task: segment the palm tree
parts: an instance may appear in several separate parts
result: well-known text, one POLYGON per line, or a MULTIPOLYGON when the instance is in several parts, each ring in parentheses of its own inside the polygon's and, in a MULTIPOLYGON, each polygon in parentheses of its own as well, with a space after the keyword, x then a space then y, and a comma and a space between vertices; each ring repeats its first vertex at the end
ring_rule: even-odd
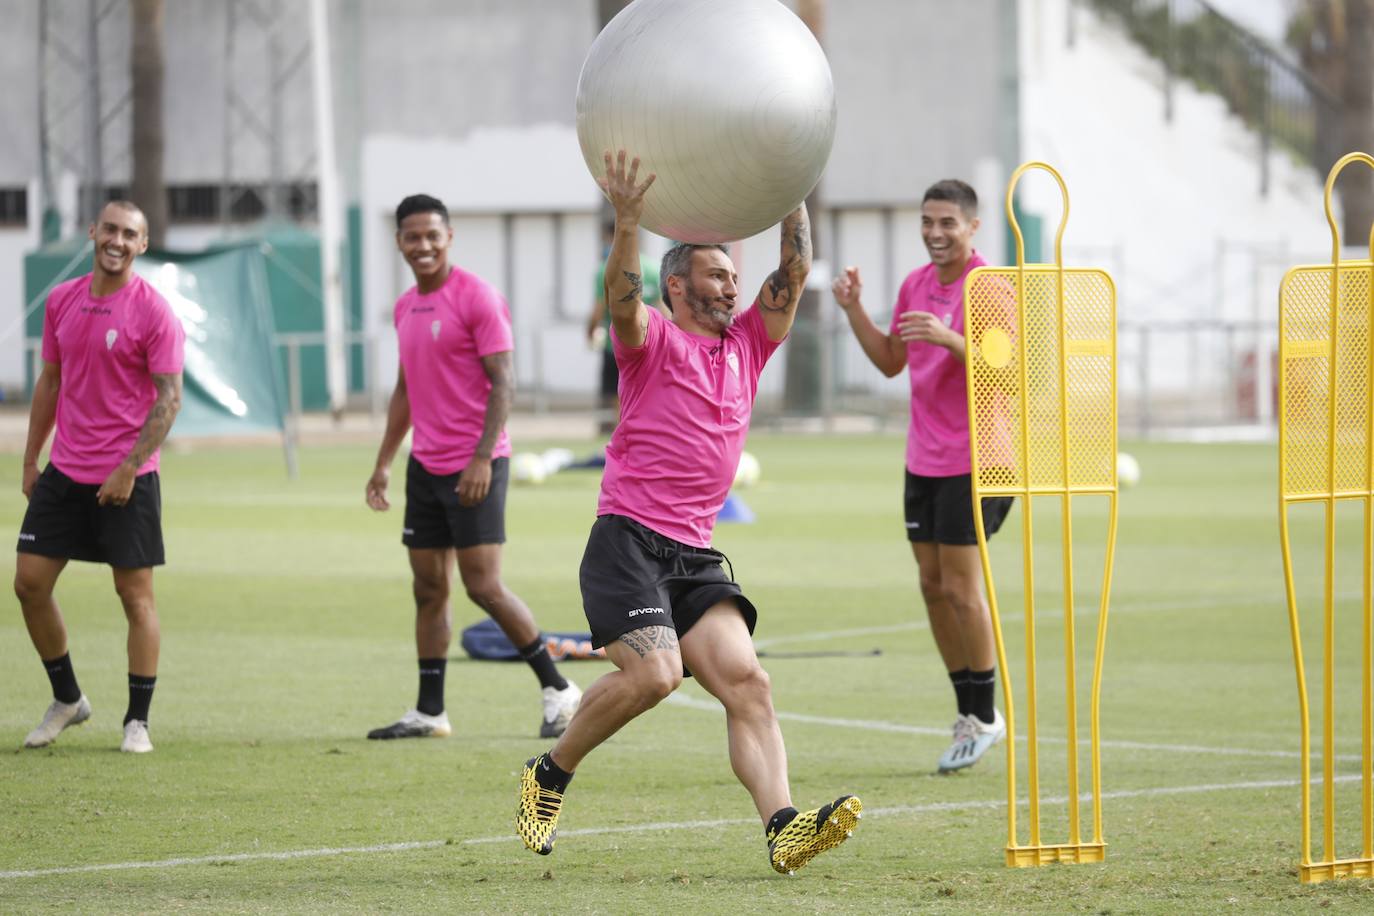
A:
POLYGON ((131 95, 133 181, 131 195, 145 213, 148 223, 150 245, 155 248, 164 248, 167 223, 167 204, 163 173, 164 133, 163 112, 164 55, 163 50, 163 0, 132 0, 131 95))
MULTIPOLYGON (((1287 41, 1296 51, 1303 66, 1341 100, 1337 124, 1318 126, 1332 134, 1332 141, 1340 147, 1331 161, 1342 153, 1357 150, 1374 153, 1374 0, 1301 0, 1289 25, 1287 41)), ((1374 177, 1367 168, 1347 169, 1338 185, 1344 212, 1342 236, 1352 244, 1367 242, 1371 225, 1374 221, 1374 177)))
MULTIPOLYGON (((1345 0, 1347 43, 1344 58, 1345 65, 1341 93, 1344 121, 1345 146, 1347 150, 1360 150, 1374 155, 1374 0, 1345 0)), ((1344 235, 1350 244, 1366 243, 1370 238, 1370 228, 1374 223, 1374 176, 1369 169, 1350 170, 1344 178, 1341 191, 1344 208, 1344 235)))
MULTIPOLYGON (((826 343, 822 338, 821 307, 821 291, 808 287, 803 291, 798 303, 793 335, 789 346, 785 367, 783 407, 787 412, 797 414, 818 414, 822 407, 822 352, 826 343)), ((798 0, 797 15, 807 26, 817 41, 823 45, 826 0, 798 0)), ((820 230, 823 223, 821 189, 819 183, 808 197, 806 203, 810 222, 813 253, 820 260, 821 245, 820 230)))

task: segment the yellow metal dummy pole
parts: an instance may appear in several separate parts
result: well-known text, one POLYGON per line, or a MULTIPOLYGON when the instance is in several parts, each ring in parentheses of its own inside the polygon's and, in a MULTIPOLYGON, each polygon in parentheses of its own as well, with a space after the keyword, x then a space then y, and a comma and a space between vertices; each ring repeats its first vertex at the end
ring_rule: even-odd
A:
POLYGON ((1070 210, 1066 185, 1056 170, 1043 162, 1027 162, 1010 179, 1004 203, 1017 246, 1015 268, 979 268, 971 273, 965 292, 974 519, 1003 684, 1007 726, 1008 820, 1007 864, 1019 866, 1058 861, 1100 861, 1105 853, 1101 814, 1099 698, 1116 527, 1115 288, 1102 270, 1064 268, 1061 244, 1070 210), (1040 824, 1040 771, 1032 501, 1036 495, 1059 495, 1063 518, 1062 539, 1069 835, 1067 843, 1044 844, 1040 824), (1107 549, 1094 659, 1090 735, 1094 815, 1092 843, 1083 843, 1079 812, 1079 769, 1072 510, 1074 495, 1106 495, 1110 499, 1107 549), (1019 843, 1017 824, 1015 716, 1000 613, 980 506, 984 496, 1021 496, 1026 673, 1028 844, 1019 843), (1026 264, 1024 240, 1013 206, 1016 185, 1032 169, 1046 170, 1059 185, 1063 206, 1052 265, 1026 264))
POLYGON ((1331 169, 1324 190, 1324 208, 1332 237, 1331 265, 1292 268, 1285 276, 1280 291, 1280 534, 1300 711, 1302 838, 1300 878, 1304 883, 1349 876, 1374 876, 1374 690, 1374 568, 1374 358, 1371 324, 1374 319, 1374 224, 1369 235, 1369 260, 1342 261, 1340 234, 1331 202, 1338 173, 1357 161, 1374 169, 1374 156, 1355 151, 1341 158, 1331 169), (1335 731, 1334 720, 1336 507, 1339 501, 1357 499, 1363 504, 1361 741, 1362 843, 1359 858, 1338 858, 1335 825, 1335 731), (1322 739, 1323 846, 1321 861, 1313 860, 1311 836, 1311 722, 1287 510, 1297 502, 1321 502, 1324 510, 1323 540, 1322 739), (1314 376, 1324 381, 1320 391, 1309 382, 1314 376))

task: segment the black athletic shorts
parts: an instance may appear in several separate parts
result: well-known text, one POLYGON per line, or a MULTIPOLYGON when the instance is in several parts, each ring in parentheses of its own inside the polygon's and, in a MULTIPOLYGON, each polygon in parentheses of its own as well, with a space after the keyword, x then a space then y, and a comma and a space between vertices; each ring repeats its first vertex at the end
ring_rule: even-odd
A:
MULTIPOLYGON (((977 541, 972 509, 971 474, 937 477, 915 475, 907 471, 905 475, 904 507, 908 540, 912 542, 932 542, 949 545, 975 545, 977 541)), ((1013 497, 985 497, 982 502, 983 523, 986 536, 990 537, 1000 528, 1013 503, 1013 497)))
POLYGON ((50 463, 40 475, 31 494, 22 524, 17 546, 17 552, 107 564, 115 568, 136 569, 164 565, 165 558, 161 524, 160 480, 157 471, 137 476, 129 500, 124 506, 99 505, 96 497, 101 485, 77 483, 50 463))
POLYGON ((461 472, 445 475, 430 474, 412 454, 407 466, 405 511, 402 544, 413 549, 465 548, 505 542, 504 510, 509 474, 509 460, 503 457, 492 459, 490 489, 483 501, 471 507, 461 505, 456 489, 461 472))
POLYGON ((653 626, 671 626, 681 638, 715 603, 734 598, 752 635, 757 621, 757 611, 722 565, 729 560, 717 550, 689 546, 668 538, 627 517, 618 515, 603 515, 594 523, 580 568, 580 583, 585 613, 591 628, 593 647, 602 647, 632 630, 653 626))

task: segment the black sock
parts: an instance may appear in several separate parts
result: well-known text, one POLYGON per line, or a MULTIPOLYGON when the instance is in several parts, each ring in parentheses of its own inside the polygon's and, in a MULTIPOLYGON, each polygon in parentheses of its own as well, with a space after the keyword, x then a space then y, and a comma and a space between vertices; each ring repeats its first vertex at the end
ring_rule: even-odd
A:
POLYGON ((795 818, 799 812, 795 807, 788 807, 777 810, 770 818, 765 828, 765 836, 770 839, 776 832, 781 830, 795 818))
POLYGON ((567 689, 568 683, 559 673, 548 651, 543 635, 541 633, 538 638, 526 646, 520 648, 520 654, 538 677, 541 687, 552 687, 557 690, 567 689))
POLYGON ((995 668, 984 671, 970 671, 970 689, 972 696, 972 713, 985 724, 993 724, 995 717, 995 668))
POLYGON ((544 789, 564 794, 574 774, 565 771, 554 762, 549 753, 544 753, 534 760, 534 771, 536 780, 544 789))
POLYGON ((43 660, 53 691, 54 698, 64 703, 73 704, 77 702, 82 695, 75 676, 69 652, 59 658, 51 660, 43 660))
POLYGON ((122 724, 126 724, 133 720, 148 721, 149 710, 157 677, 148 677, 128 674, 129 704, 122 724))
POLYGON ((446 667, 446 658, 435 658, 427 659, 421 658, 419 662, 419 695, 416 707, 419 712, 431 716, 437 716, 444 712, 444 682, 446 667))
POLYGON ((965 668, 960 670, 947 672, 951 681, 956 695, 958 714, 962 716, 970 714, 973 708, 973 696, 970 679, 970 669, 965 668))

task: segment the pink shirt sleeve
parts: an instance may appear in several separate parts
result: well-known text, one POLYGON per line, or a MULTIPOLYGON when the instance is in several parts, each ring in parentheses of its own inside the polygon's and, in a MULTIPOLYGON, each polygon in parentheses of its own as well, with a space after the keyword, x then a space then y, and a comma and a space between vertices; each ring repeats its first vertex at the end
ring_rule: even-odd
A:
POLYGON ((766 324, 763 319, 758 299, 737 320, 736 324, 742 332, 741 338, 747 342, 760 367, 765 363, 768 359, 781 345, 782 341, 773 341, 769 338, 766 324))
POLYGON ((613 343, 613 350, 617 365, 622 367, 642 360, 646 354, 659 348, 665 336, 664 326, 668 321, 655 307, 643 306, 649 317, 644 343, 638 347, 631 347, 624 343, 615 332, 613 323, 610 331, 613 343))
POLYGON ((475 290, 469 304, 470 327, 476 346, 478 355, 483 357, 493 354, 513 350, 512 324, 507 304, 495 290, 484 288, 479 291, 475 290))
POLYGON ((184 348, 185 334, 182 324, 168 304, 159 298, 151 311, 147 347, 148 371, 153 374, 174 374, 182 372, 184 363, 184 348))

